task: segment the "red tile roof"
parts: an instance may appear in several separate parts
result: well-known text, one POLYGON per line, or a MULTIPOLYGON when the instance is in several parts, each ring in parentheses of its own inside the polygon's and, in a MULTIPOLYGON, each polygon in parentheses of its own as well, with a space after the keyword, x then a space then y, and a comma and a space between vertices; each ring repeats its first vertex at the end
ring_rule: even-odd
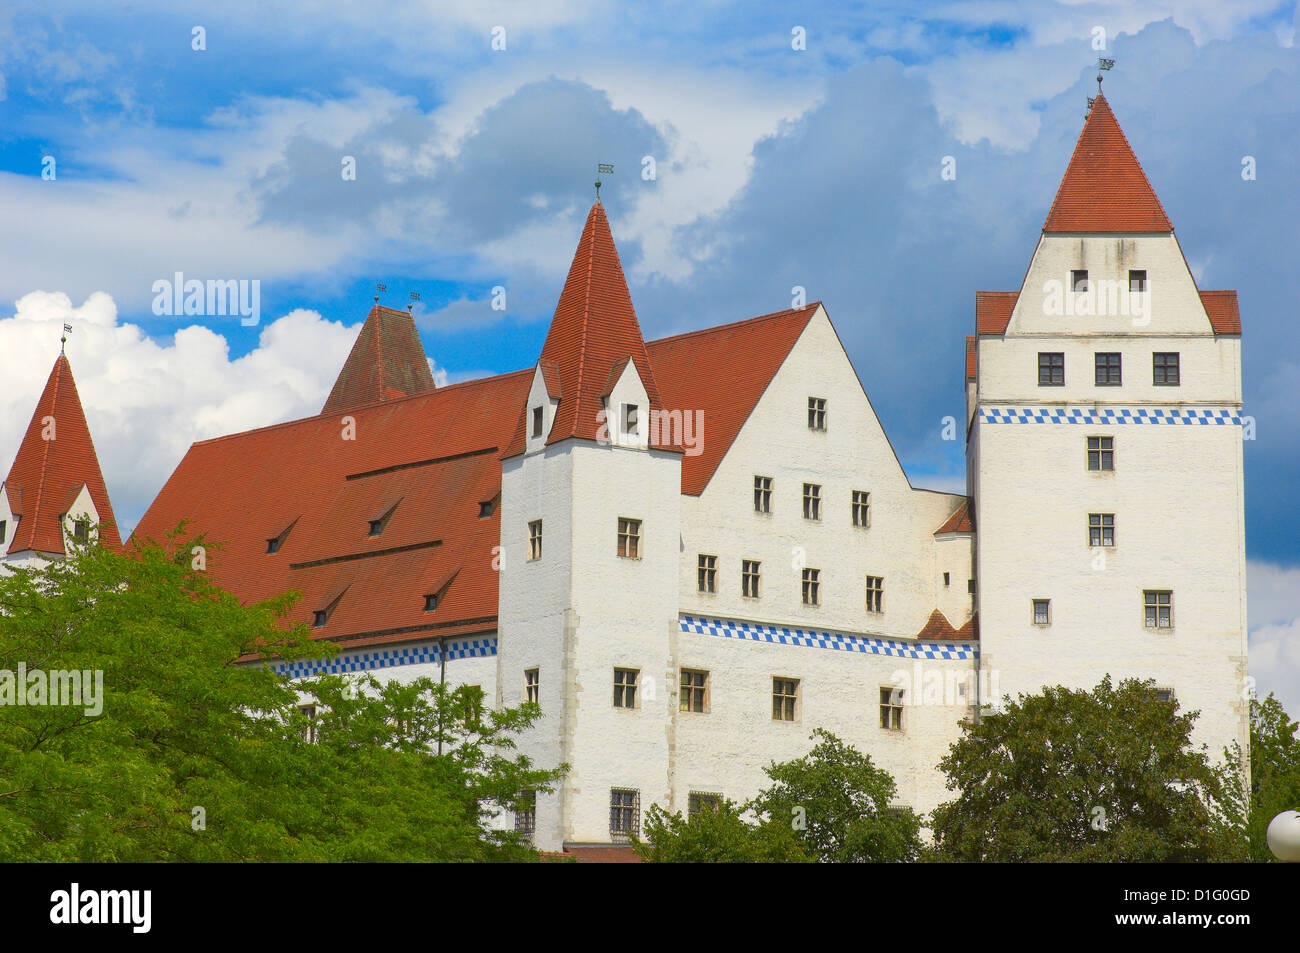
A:
POLYGON ((966 336, 965 364, 965 379, 968 381, 974 381, 977 376, 977 337, 973 336, 966 336))
POLYGON ((1199 294, 1215 334, 1240 335, 1242 331, 1236 290, 1200 290, 1199 294))
POLYGON ((935 608, 927 622, 916 636, 917 640, 978 640, 978 632, 977 613, 958 629, 954 628, 941 611, 935 608))
POLYGON ((432 391, 435 384, 411 314, 375 304, 369 313, 345 363, 323 408, 321 413, 337 413, 365 404, 432 391))
POLYGON ((1044 232, 1170 232, 1173 228, 1104 96, 1099 94, 1090 111, 1043 228, 1044 232))
POLYGON ((1018 298, 1019 291, 976 291, 976 314, 977 334, 1004 334, 1018 298))
POLYGON ((973 533, 973 517, 970 498, 967 496, 940 527, 935 531, 934 535, 953 533, 973 533))
POLYGON ((61 354, 53 367, 5 483, 10 511, 21 517, 8 549, 11 554, 29 550, 52 554, 65 554, 62 519, 84 483, 99 514, 99 538, 106 547, 121 548, 120 535, 67 357, 61 354), (53 439, 45 440, 46 418, 52 418, 53 439))

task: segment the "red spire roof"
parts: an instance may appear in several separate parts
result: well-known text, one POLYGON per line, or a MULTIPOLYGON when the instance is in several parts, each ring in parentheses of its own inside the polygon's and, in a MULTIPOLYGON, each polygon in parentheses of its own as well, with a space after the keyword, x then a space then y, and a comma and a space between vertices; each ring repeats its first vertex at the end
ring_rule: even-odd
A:
POLYGON ((368 404, 435 390, 435 384, 411 314, 374 304, 322 410, 323 414, 333 414, 368 404))
POLYGON ((104 545, 120 549, 120 536, 67 357, 61 354, 53 367, 5 483, 10 510, 21 517, 9 547, 10 554, 30 550, 53 554, 65 554, 62 519, 84 483, 99 515, 99 538, 104 545))
MULTIPOLYGON (((661 409, 659 391, 603 207, 597 201, 590 210, 539 359, 558 370, 560 401, 547 444, 573 437, 595 440, 601 424, 597 420, 614 366, 632 359, 647 393, 652 411, 661 409)), ((505 457, 523 451, 522 424, 505 457)))
POLYGON ((1094 102, 1044 225, 1045 232, 1170 232, 1173 228, 1104 96, 1099 94, 1094 102))

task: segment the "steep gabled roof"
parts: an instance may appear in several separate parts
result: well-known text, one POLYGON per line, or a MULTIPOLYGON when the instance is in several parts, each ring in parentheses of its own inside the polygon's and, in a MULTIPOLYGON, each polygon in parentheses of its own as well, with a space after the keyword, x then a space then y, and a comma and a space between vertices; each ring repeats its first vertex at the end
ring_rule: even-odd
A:
POLYGON ((1018 298, 1019 291, 976 291, 976 312, 977 334, 1004 334, 1018 298))
POLYGON ((1174 229, 1104 96, 1099 93, 1090 111, 1043 228, 1044 232, 1169 232, 1174 229))
POLYGON ((1214 333, 1228 335, 1240 335, 1242 330, 1236 290, 1200 290, 1199 294, 1212 326, 1214 333))
POLYGON ((346 361, 322 410, 326 414, 340 413, 369 403, 432 391, 435 384, 411 314, 381 306, 376 303, 369 313, 346 361))
POLYGON ((930 616, 927 622, 915 637, 919 640, 979 640, 977 613, 959 628, 954 628, 943 613, 936 608, 930 616))
POLYGON ((10 511, 22 515, 7 552, 14 553, 31 550, 52 554, 65 554, 62 518, 84 483, 99 514, 99 540, 106 546, 119 549, 122 542, 68 360, 62 353, 53 367, 5 483, 10 511), (54 439, 44 439, 51 432, 54 439))
POLYGON ((970 497, 966 497, 961 503, 945 521, 934 533, 934 535, 953 533, 973 533, 973 516, 970 497))

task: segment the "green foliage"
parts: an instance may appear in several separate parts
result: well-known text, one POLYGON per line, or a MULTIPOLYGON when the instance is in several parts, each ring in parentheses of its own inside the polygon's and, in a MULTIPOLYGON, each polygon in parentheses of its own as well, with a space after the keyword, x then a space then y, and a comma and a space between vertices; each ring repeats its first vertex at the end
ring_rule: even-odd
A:
POLYGON ((825 862, 892 862, 914 860, 921 849, 919 817, 909 808, 890 810, 898 788, 889 772, 876 767, 869 757, 820 727, 811 736, 817 742, 806 757, 768 766, 766 772, 774 784, 759 794, 752 805, 754 810, 774 823, 792 826, 800 843, 813 858, 825 862))
POLYGON ((1181 712, 1176 700, 1161 702, 1150 681, 1125 680, 1113 688, 1109 675, 1092 692, 1055 687, 1005 703, 1005 710, 963 726, 963 734, 940 763, 957 798, 938 807, 932 817, 938 855, 966 861, 1176 861, 1240 859, 1241 842, 1238 820, 1241 783, 1228 767, 1211 766, 1205 750, 1193 750, 1189 737, 1197 713, 1181 712))
POLYGON ((646 862, 669 863, 806 863, 812 860, 801 847, 789 825, 783 823, 749 824, 742 818, 743 807, 725 799, 714 809, 702 809, 686 820, 680 813, 669 814, 654 804, 646 814, 646 840, 636 840, 633 847, 646 862))
POLYGON ((547 790, 560 772, 534 769, 524 757, 508 758, 513 736, 536 717, 535 707, 497 713, 485 710, 481 694, 469 686, 450 691, 428 680, 383 686, 368 678, 359 693, 341 678, 320 678, 309 686, 319 700, 318 743, 309 743, 296 689, 263 664, 234 664, 241 655, 291 659, 329 655, 333 646, 309 640, 306 628, 284 624, 292 594, 247 606, 212 585, 189 557, 203 539, 186 539, 180 528, 162 545, 141 546, 129 557, 87 545, 47 567, 0 574, 0 669, 101 671, 104 689, 102 714, 88 716, 83 707, 0 705, 0 861, 87 861, 516 860, 537 857, 510 834, 492 834, 485 822, 493 808, 511 805, 523 789, 547 790))
POLYGON ((1296 737, 1297 722, 1291 720, 1279 701, 1271 694, 1262 702, 1254 697, 1251 702, 1250 774, 1251 781, 1246 820, 1247 851, 1250 861, 1275 863, 1276 859, 1268 848, 1265 836, 1269 822, 1284 810, 1300 810, 1300 737, 1296 737))

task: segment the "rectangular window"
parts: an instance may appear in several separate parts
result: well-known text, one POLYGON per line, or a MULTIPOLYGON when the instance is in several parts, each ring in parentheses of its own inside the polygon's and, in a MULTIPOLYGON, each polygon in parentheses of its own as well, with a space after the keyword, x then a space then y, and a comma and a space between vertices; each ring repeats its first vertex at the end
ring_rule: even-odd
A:
POLYGON ((1088 521, 1089 543, 1090 547, 1113 547, 1115 543, 1115 514, 1089 514, 1088 521))
POLYGON ((769 514, 771 510, 772 478, 755 475, 754 480, 754 509, 756 513, 769 514))
POLYGON ((438 604, 438 594, 426 594, 424 601, 424 607, 423 611, 428 612, 436 611, 438 604))
POLYGON ((1172 628, 1172 591, 1144 590, 1144 625, 1149 628, 1172 628))
POLYGON ((880 687, 879 691, 880 713, 880 728, 888 730, 902 730, 903 720, 904 690, 896 687, 880 687))
POLYGON ((515 831, 531 843, 535 834, 536 820, 536 791, 523 791, 520 797, 520 803, 515 815, 515 831))
POLYGON ((803 488, 803 519, 816 521, 820 520, 821 485, 804 483, 803 488))
POLYGON ((1089 471, 1112 471, 1114 467, 1114 460, 1113 437, 1087 437, 1087 465, 1089 471))
POLYGON ((540 703, 540 674, 538 668, 533 668, 525 671, 525 702, 532 703, 540 703))
POLYGON ((1119 386, 1121 382, 1121 354, 1117 352, 1103 352, 1095 354, 1095 385, 1100 386, 1119 386))
POLYGON ((1064 386, 1064 352, 1039 352, 1038 357, 1038 386, 1064 386))
POLYGON ((1178 386, 1180 382, 1180 360, 1178 352, 1155 352, 1153 356, 1153 383, 1158 386, 1178 386))
POLYGON ((869 527, 870 505, 870 494, 866 491, 854 490, 852 494, 851 512, 852 516, 852 525, 859 527, 869 527))
POLYGON ((1071 270, 1071 290, 1075 292, 1087 292, 1089 289, 1088 270, 1071 270))
POLYGON ((701 554, 698 557, 698 569, 697 573, 698 591, 702 593, 716 593, 716 571, 717 556, 701 554))
POLYGON ((682 669, 680 677, 680 711, 702 713, 707 711, 707 694, 709 673, 706 671, 682 669))
POLYGON ((883 612, 883 577, 868 576, 866 578, 866 612, 879 613, 883 612))
POLYGON ((543 409, 540 405, 532 409, 532 437, 538 437, 542 436, 543 424, 543 409))
POLYGON ((759 598, 760 570, 761 562, 750 560, 742 560, 742 595, 751 598, 759 598))
POLYGON ((705 810, 716 812, 719 808, 721 801, 721 795, 716 793, 690 792, 688 796, 688 818, 692 818, 705 810))
POLYGON ((617 556, 628 558, 640 558, 640 548, 641 520, 621 518, 618 521, 618 535, 617 556))
MULTIPOLYGON (((7 520, 0 520, 0 543, 4 543, 7 538, 7 520)), ((268 549, 269 552, 273 552, 273 550, 268 549)))
POLYGON ((1156 687, 1155 692, 1158 701, 1166 703, 1174 702, 1176 695, 1174 689, 1167 687, 1156 687))
POLYGON ((1147 272, 1144 270, 1129 270, 1129 289, 1130 293, 1137 292, 1145 292, 1147 289, 1147 272))
POLYGON ((1050 624, 1050 600, 1044 599, 1032 599, 1033 613, 1033 624, 1041 626, 1045 626, 1050 624))
POLYGON ((808 397, 808 426, 811 431, 826 431, 826 399, 808 397))
POLYGON ((943 572, 943 583, 945 587, 949 587, 950 583, 950 572, 943 572))
POLYGON ((623 430, 626 435, 636 435, 638 432, 638 409, 636 404, 625 404, 623 408, 623 430))
POLYGON ((307 723, 302 732, 302 738, 309 743, 315 743, 317 740, 317 706, 313 704, 298 705, 298 710, 305 718, 307 723))
POLYGON ((631 789, 611 789, 610 806, 610 839, 616 842, 626 842, 634 835, 639 835, 640 810, 639 805, 639 791, 631 789))
POLYGON ((774 677, 772 690, 773 712, 773 720, 784 721, 794 721, 796 717, 796 708, 798 693, 799 680, 779 677, 774 677))
POLYGON ((615 708, 636 709, 636 700, 639 675, 639 670, 622 668, 614 668, 613 703, 615 708))
POLYGON ((819 580, 820 570, 805 568, 802 572, 802 600, 804 605, 819 606, 819 580))
POLYGON ((542 553, 542 520, 529 521, 529 561, 539 559, 542 553))

